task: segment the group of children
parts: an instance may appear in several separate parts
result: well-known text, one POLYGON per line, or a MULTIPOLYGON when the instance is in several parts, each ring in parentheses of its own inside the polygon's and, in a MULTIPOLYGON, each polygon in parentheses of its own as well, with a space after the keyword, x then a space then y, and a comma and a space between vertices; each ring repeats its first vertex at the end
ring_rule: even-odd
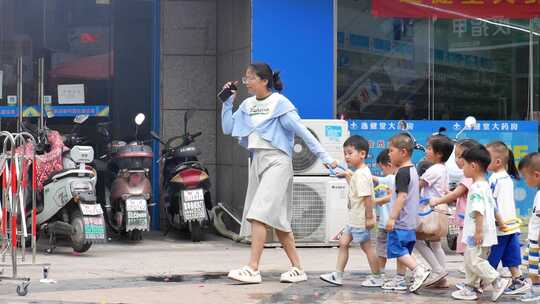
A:
POLYGON ((440 241, 448 233, 448 204, 456 202, 456 220, 460 228, 456 251, 464 256, 465 283, 458 283, 452 297, 459 300, 476 300, 488 286, 492 287, 492 300, 496 301, 504 294, 510 295, 525 294, 520 298, 523 302, 540 300, 532 291, 532 283, 539 283, 538 274, 540 231, 540 190, 535 199, 533 211, 529 220, 528 247, 524 258, 528 265, 529 280, 523 276, 520 269, 522 262, 519 225, 514 198, 514 179, 520 179, 520 172, 530 187, 540 188, 540 153, 529 154, 520 163, 518 172, 512 152, 503 142, 498 141, 485 146, 471 139, 454 142, 444 135, 437 133, 428 139, 425 160, 430 164, 426 168, 417 170, 411 159, 416 143, 408 133, 400 133, 390 139, 388 148, 379 153, 376 161, 384 176, 372 176, 369 167, 364 163, 369 153, 369 143, 361 136, 351 136, 344 144, 344 154, 347 165, 355 171, 347 170, 338 174, 347 179, 349 186, 348 200, 349 220, 341 235, 336 271, 320 276, 322 280, 334 285, 341 286, 351 243, 359 243, 368 260, 372 274, 360 284, 365 287, 380 287, 386 290, 409 291, 414 292, 423 287, 448 288, 445 254, 440 241), (457 166, 463 171, 464 178, 454 189, 450 190, 446 163, 453 152, 457 166), (390 278, 385 276, 386 259, 397 259, 396 277, 390 278), (423 227, 427 213, 435 218, 439 228, 428 232, 423 227), (502 277, 497 269, 501 262, 511 273, 511 280, 502 277), (372 247, 369 231, 377 225, 376 249, 372 247), (414 249, 429 265, 421 264, 412 254, 414 249), (405 275, 408 268, 412 273, 412 282, 407 282, 405 275), (421 212, 427 208, 431 212, 421 212))

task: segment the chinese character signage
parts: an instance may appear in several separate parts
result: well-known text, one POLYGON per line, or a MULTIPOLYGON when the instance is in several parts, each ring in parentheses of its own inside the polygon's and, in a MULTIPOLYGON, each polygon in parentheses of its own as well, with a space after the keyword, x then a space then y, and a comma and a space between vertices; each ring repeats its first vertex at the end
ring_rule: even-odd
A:
MULTIPOLYGON (((88 115, 92 117, 108 117, 110 112, 109 106, 105 105, 95 105, 93 106, 46 106, 46 114, 49 118, 56 117, 74 117, 78 115, 88 115)), ((18 108, 15 106, 0 106, 0 118, 5 117, 11 118, 18 117, 18 108)), ((24 106, 23 111, 23 117, 39 117, 40 113, 40 107, 37 105, 33 106, 24 106)))
MULTIPOLYGON (((511 147, 518 162, 527 154, 538 151, 538 123, 534 121, 479 121, 473 130, 467 130, 460 135, 460 139, 471 138, 478 140, 481 144, 486 144, 496 140, 501 140, 511 147)), ((381 175, 375 163, 377 156, 383 149, 388 147, 388 140, 395 134, 401 132, 397 121, 349 120, 350 135, 361 135, 369 141, 370 151, 366 162, 374 174, 381 175)), ((408 121, 408 130, 413 134, 417 141, 425 146, 427 138, 433 133, 438 131, 440 127, 447 128, 446 135, 452 138, 463 128, 463 121, 408 121)), ((526 216, 532 207, 535 191, 526 186, 525 181, 515 181, 515 197, 520 216, 526 216)), ((420 151, 415 151, 413 155, 413 161, 418 162, 425 154, 420 151)))
POLYGON ((540 16, 540 0, 372 0, 372 12, 373 16, 390 17, 423 18, 427 17, 450 18, 473 18, 477 17, 490 18, 496 18, 500 17, 509 18, 531 18, 540 16))

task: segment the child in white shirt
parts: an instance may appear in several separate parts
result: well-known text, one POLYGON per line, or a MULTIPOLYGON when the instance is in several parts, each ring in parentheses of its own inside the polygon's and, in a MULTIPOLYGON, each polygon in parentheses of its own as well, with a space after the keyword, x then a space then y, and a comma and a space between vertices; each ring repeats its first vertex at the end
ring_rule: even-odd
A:
POLYGON ((340 246, 337 261, 336 271, 331 273, 321 275, 320 279, 333 285, 342 286, 342 282, 344 270, 348 261, 349 253, 349 247, 352 242, 359 243, 362 249, 367 256, 372 275, 362 282, 362 286, 367 287, 381 287, 384 281, 380 273, 380 268, 378 259, 371 245, 370 235, 370 231, 376 224, 374 208, 373 178, 369 168, 364 162, 369 152, 369 143, 361 136, 354 135, 345 141, 344 146, 344 155, 348 166, 356 169, 354 173, 348 170, 337 175, 346 178, 349 185, 348 203, 349 213, 349 220, 348 224, 345 228, 340 240, 340 246))
POLYGON ((509 285, 511 280, 501 278, 499 273, 490 265, 487 259, 490 250, 492 246, 497 244, 497 234, 495 222, 495 201, 493 198, 489 184, 485 178, 486 172, 491 160, 489 153, 485 147, 479 145, 464 152, 462 155, 464 162, 463 170, 465 177, 472 178, 473 182, 469 191, 465 214, 463 236, 462 240, 467 246, 464 257, 465 261, 466 283, 464 288, 451 294, 454 299, 471 301, 478 299, 477 290, 477 286, 481 280, 483 284, 492 284, 493 288, 491 301, 497 301, 509 285))
POLYGON ((520 270, 521 260, 520 232, 514 197, 514 183, 512 178, 519 179, 519 173, 516 167, 514 157, 512 152, 502 141, 495 141, 486 146, 490 154, 491 160, 488 170, 493 173, 489 178, 489 182, 496 204, 499 215, 502 222, 497 232, 498 244, 493 246, 488 259, 492 267, 496 269, 502 261, 503 267, 508 267, 512 276, 512 284, 505 293, 509 295, 521 294, 532 287, 523 276, 520 270))

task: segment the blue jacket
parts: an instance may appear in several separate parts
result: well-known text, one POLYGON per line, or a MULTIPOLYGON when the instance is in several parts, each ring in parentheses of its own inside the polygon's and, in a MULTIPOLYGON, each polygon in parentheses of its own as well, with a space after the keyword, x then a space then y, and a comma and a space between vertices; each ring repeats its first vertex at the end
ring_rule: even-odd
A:
POLYGON ((291 102, 284 96, 278 93, 272 94, 279 94, 280 98, 271 117, 256 127, 252 125, 246 104, 246 100, 240 105, 237 111, 233 113, 233 96, 223 103, 222 114, 222 127, 224 134, 233 136, 238 138, 241 145, 247 149, 248 145, 248 135, 255 130, 259 133, 261 137, 269 142, 275 147, 292 157, 294 141, 294 136, 296 135, 303 139, 306 144, 315 155, 320 158, 323 163, 328 164, 332 163, 333 159, 323 149, 319 142, 303 124, 297 110, 291 102))

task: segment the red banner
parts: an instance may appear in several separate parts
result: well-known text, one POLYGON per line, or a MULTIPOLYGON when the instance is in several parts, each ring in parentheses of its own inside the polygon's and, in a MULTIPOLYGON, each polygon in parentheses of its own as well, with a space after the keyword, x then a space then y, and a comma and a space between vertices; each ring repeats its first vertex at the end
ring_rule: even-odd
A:
POLYGON ((519 19, 536 17, 540 17, 540 0, 372 0, 372 12, 373 16, 388 17, 419 18, 433 17, 458 19, 469 18, 515 18, 519 19))

